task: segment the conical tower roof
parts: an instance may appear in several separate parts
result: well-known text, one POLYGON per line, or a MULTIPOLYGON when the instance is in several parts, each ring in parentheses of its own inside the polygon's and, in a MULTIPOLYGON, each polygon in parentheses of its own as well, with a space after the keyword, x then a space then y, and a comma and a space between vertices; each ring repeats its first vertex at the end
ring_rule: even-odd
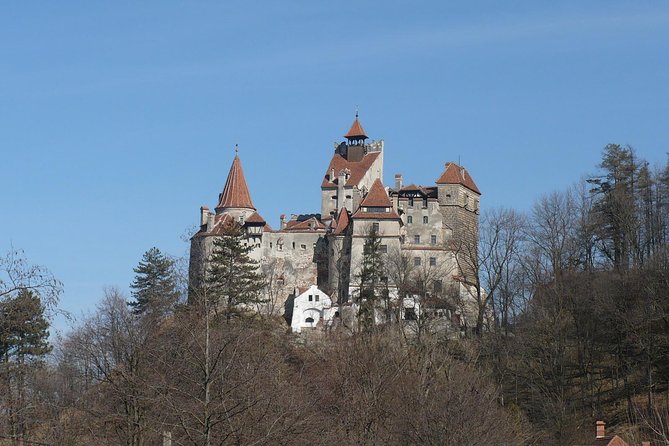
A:
POLYGON ((357 112, 355 119, 350 129, 344 137, 348 139, 367 139, 368 137, 362 126, 359 121, 357 112))
POLYGON ((236 154, 229 172, 223 191, 219 197, 219 202, 216 208, 217 213, 227 208, 243 208, 255 210, 244 174, 239 156, 236 154))

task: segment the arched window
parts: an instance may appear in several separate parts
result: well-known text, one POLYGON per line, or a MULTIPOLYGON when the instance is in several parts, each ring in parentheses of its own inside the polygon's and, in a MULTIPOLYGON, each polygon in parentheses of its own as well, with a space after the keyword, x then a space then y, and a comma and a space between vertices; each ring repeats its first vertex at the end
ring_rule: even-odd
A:
POLYGON ((305 323, 313 323, 314 321, 315 320, 311 317, 307 317, 309 318, 306 318, 305 323))

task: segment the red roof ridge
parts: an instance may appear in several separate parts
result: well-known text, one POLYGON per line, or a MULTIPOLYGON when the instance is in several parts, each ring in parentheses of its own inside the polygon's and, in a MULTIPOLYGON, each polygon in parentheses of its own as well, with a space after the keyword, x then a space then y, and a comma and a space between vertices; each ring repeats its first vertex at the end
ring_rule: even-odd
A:
POLYGON ((377 178, 372 185, 366 196, 365 196, 360 205, 360 207, 384 207, 388 208, 393 207, 387 193, 380 179, 377 178))
POLYGON ((345 231, 348 226, 350 221, 346 207, 342 207, 339 214, 339 218, 336 225, 334 229, 334 235, 338 235, 345 231))
POLYGON ((344 137, 348 139, 358 139, 362 138, 367 139, 368 137, 359 121, 357 113, 355 119, 350 129, 344 137))
POLYGON ((469 174, 465 168, 453 162, 447 162, 445 165, 445 169, 441 176, 436 180, 436 184, 460 184, 477 193, 477 194, 481 194, 473 179, 469 174))
POLYGON ((257 211, 251 214, 248 218, 246 218, 245 222, 252 223, 259 223, 263 224, 267 222, 261 217, 257 211))
POLYGON ((217 213, 227 208, 245 208, 255 210, 244 174, 239 156, 236 154, 231 167, 223 191, 219 197, 219 202, 216 208, 217 213))
POLYGON ((351 173, 345 183, 346 186, 354 186, 358 185, 380 154, 380 152, 369 152, 363 156, 362 160, 358 161, 350 161, 338 154, 333 155, 321 185, 321 188, 336 188, 338 184, 337 174, 343 169, 348 168, 351 173), (334 179, 330 177, 334 169, 335 175, 334 179))

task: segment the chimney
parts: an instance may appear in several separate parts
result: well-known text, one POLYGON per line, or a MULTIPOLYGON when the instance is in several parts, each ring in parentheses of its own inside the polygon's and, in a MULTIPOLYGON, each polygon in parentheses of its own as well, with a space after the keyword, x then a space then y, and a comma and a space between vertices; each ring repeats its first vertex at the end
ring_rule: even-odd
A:
POLYGON ((596 437, 597 439, 606 437, 605 436, 605 422, 600 420, 599 419, 596 423, 596 437))
POLYGON ((208 213, 207 218, 208 216, 206 224, 207 226, 207 232, 211 232, 213 229, 214 225, 214 221, 215 215, 210 213, 208 213))
POLYGON ((206 225, 208 221, 209 209, 207 206, 202 206, 200 209, 201 215, 200 224, 201 226, 206 225))
POLYGON ((402 188, 403 184, 403 178, 402 174, 398 174, 395 174, 395 188, 396 190, 400 190, 402 188))
POLYGON ((286 220, 285 222, 286 216, 285 214, 281 214, 280 217, 280 228, 281 230, 285 229, 286 225, 286 220))

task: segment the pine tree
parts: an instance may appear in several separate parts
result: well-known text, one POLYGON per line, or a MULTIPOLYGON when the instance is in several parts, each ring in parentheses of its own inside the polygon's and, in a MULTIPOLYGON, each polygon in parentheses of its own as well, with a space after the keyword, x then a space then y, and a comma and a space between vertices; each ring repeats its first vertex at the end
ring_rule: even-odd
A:
POLYGON ((261 293, 265 285, 262 275, 258 271, 258 262, 251 259, 249 255, 253 248, 250 244, 244 244, 245 234, 241 225, 235 224, 227 229, 225 234, 215 240, 207 271, 206 284, 210 298, 215 308, 225 310, 228 320, 232 314, 241 312, 253 305, 257 305, 266 302, 261 293))
POLYGON ((380 247, 381 245, 381 238, 373 225, 363 247, 363 253, 361 270, 358 276, 360 281, 360 321, 362 325, 369 329, 373 326, 375 322, 374 318, 375 310, 380 297, 387 297, 387 287, 382 286, 386 280, 384 272, 384 264, 380 247))
POLYGON ((132 294, 135 300, 128 303, 134 314, 140 315, 148 312, 158 314, 164 313, 177 299, 178 295, 174 273, 174 262, 166 256, 157 248, 153 247, 145 253, 137 267, 132 270, 137 274, 131 286, 132 294))
POLYGON ((38 294, 22 288, 16 295, 4 300, 0 300, 0 379, 3 390, 0 394, 0 409, 4 414, 9 431, 17 444, 21 444, 34 422, 33 411, 35 407, 29 394, 29 377, 34 373, 42 358, 52 350, 48 342, 49 332, 49 323, 45 315, 45 308, 38 294))

